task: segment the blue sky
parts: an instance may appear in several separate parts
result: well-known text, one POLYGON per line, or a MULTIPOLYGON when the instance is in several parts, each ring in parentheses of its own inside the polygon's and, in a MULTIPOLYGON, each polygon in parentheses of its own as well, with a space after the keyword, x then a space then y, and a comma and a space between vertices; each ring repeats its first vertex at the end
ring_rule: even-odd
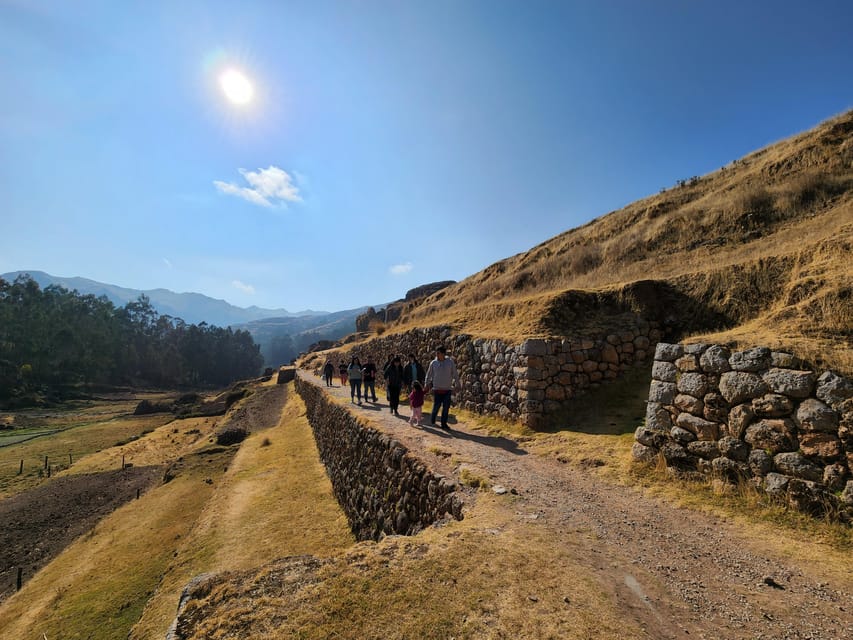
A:
POLYGON ((0 0, 0 272, 29 269, 89 278, 132 288, 195 291, 243 306, 338 310, 395 300, 419 284, 446 279, 461 280, 493 263, 692 175, 699 175, 853 107, 853 2, 822 0, 807 2, 651 1, 455 1, 161 2, 0 0), (229 101, 219 82, 226 69, 239 69, 252 85, 252 99, 243 105, 229 101))

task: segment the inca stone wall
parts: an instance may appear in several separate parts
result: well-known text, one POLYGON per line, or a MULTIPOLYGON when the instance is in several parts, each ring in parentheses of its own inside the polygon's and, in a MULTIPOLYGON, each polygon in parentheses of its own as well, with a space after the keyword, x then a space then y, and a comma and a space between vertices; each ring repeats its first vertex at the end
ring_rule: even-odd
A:
POLYGON ((359 540, 378 539, 383 534, 412 535, 447 515, 462 520, 462 501, 458 492, 460 487, 452 480, 434 473, 408 451, 406 447, 391 437, 362 423, 347 409, 336 404, 316 385, 297 376, 296 388, 307 406, 307 416, 337 499, 347 516, 352 530, 359 540))
MULTIPOLYGON (((661 339, 657 324, 636 317, 632 326, 617 332, 580 339, 529 339, 516 346, 497 339, 474 338, 466 334, 454 334, 449 327, 437 327, 378 337, 363 345, 338 352, 334 357, 337 361, 357 355, 362 363, 371 355, 380 371, 388 356, 415 354, 426 369, 437 345, 444 345, 457 364, 462 384, 462 391, 454 397, 456 401, 465 410, 518 421, 533 428, 546 426, 551 418, 567 407, 572 399, 586 390, 617 378, 620 374, 633 366, 647 362, 655 345, 661 339)), ((322 367, 324 359, 320 358, 312 362, 317 374, 322 367)))
POLYGON ((853 382, 834 373, 805 370, 794 356, 761 347, 732 352, 724 346, 701 344, 687 345, 659 343, 656 348, 645 425, 636 430, 633 458, 651 463, 662 455, 668 467, 681 472, 697 472, 733 482, 743 478, 794 508, 817 515, 836 514, 845 521, 853 519, 853 382))

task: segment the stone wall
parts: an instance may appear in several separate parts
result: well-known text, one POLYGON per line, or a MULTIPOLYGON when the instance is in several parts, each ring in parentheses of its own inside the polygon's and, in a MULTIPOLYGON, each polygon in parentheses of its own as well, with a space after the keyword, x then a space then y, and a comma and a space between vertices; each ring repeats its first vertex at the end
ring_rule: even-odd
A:
POLYGON ((761 347, 732 352, 724 346, 702 344, 684 345, 659 343, 656 348, 645 425, 635 431, 634 459, 651 462, 663 457, 668 467, 679 472, 696 472, 733 482, 744 479, 795 508, 817 515, 836 514, 845 521, 853 518, 853 382, 829 371, 820 374, 804 368, 794 356, 761 347))
MULTIPOLYGON (((529 339, 515 345, 496 339, 475 338, 466 334, 454 334, 449 327, 436 327, 377 337, 364 344, 337 352, 333 357, 336 362, 356 354, 362 363, 370 355, 381 369, 390 354, 408 355, 415 354, 426 369, 437 345, 444 345, 457 364, 463 388, 453 399, 463 408, 473 412, 519 421, 532 428, 546 427, 554 417, 569 406, 572 399, 586 390, 612 380, 631 367, 646 362, 661 335, 657 325, 636 317, 630 326, 619 331, 580 339, 529 339)), ((325 359, 322 354, 311 363, 318 374, 325 359)))
POLYGON ((337 499, 347 516, 352 530, 359 540, 377 539, 383 534, 411 535, 448 515, 462 520, 462 501, 458 492, 460 488, 454 481, 436 474, 409 452, 406 447, 391 437, 366 425, 344 407, 335 403, 316 385, 297 376, 296 388, 307 406, 307 416, 337 499))

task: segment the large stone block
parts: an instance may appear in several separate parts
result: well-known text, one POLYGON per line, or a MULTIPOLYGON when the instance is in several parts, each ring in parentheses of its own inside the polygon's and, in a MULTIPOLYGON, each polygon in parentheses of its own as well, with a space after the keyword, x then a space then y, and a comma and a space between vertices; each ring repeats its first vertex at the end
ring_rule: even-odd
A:
POLYGON ((690 354, 686 354, 674 362, 678 370, 685 373, 699 372, 700 370, 697 356, 690 354))
POLYGON ((632 457, 635 461, 646 464, 654 464, 657 460, 660 453, 658 449, 644 445, 636 441, 632 446, 632 457))
POLYGON ((808 398, 801 403, 797 409, 795 417, 797 425, 802 429, 808 431, 818 431, 832 433, 837 433, 838 427, 838 414, 825 403, 813 398, 808 398))
POLYGON ((822 374, 818 379, 817 384, 816 396, 828 405, 834 408, 839 404, 848 398, 853 397, 853 382, 832 372, 828 371, 822 374))
POLYGON ((721 393, 728 403, 734 405, 739 404, 747 400, 762 396, 767 390, 767 386, 763 379, 755 373, 740 371, 732 371, 721 374, 719 387, 721 393))
POLYGON ((677 388, 680 393, 690 395, 701 399, 709 390, 709 381, 706 375, 699 373, 685 373, 679 379, 677 383, 677 388))
POLYGON ((659 431, 668 431, 672 426, 671 414, 667 411, 661 403, 657 402, 648 402, 646 408, 645 425, 650 428, 659 431))
POLYGON ((771 393, 752 400, 752 406, 756 416, 763 418, 768 417, 774 418, 787 416, 791 414, 793 410, 793 403, 787 396, 776 393, 771 393))
POLYGON ((755 448, 764 449, 774 455, 778 453, 796 451, 799 447, 795 424, 789 419, 765 419, 751 425, 746 428, 744 439, 755 448))
POLYGON ((698 398, 685 394, 678 394, 674 400, 674 405, 683 412, 685 412, 702 417, 703 413, 704 405, 703 401, 698 398))
POLYGON ((769 368, 771 361, 771 350, 765 347, 755 347, 747 350, 732 353, 729 359, 729 364, 734 371, 749 372, 755 372, 769 368))
POLYGON ((800 371, 778 368, 772 368, 762 374, 762 379, 767 383, 769 390, 775 393, 782 394, 794 398, 807 398, 811 393, 815 383, 815 376, 813 372, 809 371, 800 371))
POLYGON ((687 413, 680 413, 676 419, 676 424, 680 427, 689 431, 695 434, 699 440, 717 440, 720 435, 719 431, 720 425, 687 413))
POLYGON ((805 456, 825 462, 831 462, 839 459, 843 452, 841 440, 832 433, 818 432, 804 432, 799 434, 800 449, 805 456))
POLYGON ((535 356, 543 356, 549 353, 549 347, 547 341, 543 339, 527 339, 522 344, 520 350, 520 355, 535 356))
POLYGON ((654 359, 658 361, 666 361, 673 362, 683 355, 683 346, 679 344, 658 343, 656 346, 654 359))
POLYGON ((720 374, 730 370, 730 366, 728 360, 730 356, 730 352, 726 347, 719 345, 711 345, 700 357, 700 366, 703 371, 707 373, 713 373, 720 374))
POLYGON ((649 397, 649 401, 664 404, 672 404, 677 392, 676 384, 653 380, 650 385, 649 397))
POLYGON ((753 421, 755 417, 751 404, 741 404, 734 407, 729 411, 727 424, 729 435, 738 439, 742 439, 746 429, 753 421))
POLYGON ((805 456, 797 452, 786 452, 774 455, 774 464, 777 470, 789 476, 818 482, 823 480, 823 468, 809 461, 805 456))

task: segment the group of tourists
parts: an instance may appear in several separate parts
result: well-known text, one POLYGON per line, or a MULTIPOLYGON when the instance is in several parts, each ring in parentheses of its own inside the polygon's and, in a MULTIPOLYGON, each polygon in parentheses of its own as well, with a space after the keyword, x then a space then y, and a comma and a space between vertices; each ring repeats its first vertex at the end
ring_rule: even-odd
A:
MULTIPOLYGON (((420 426, 423 422, 422 411, 426 394, 433 394, 433 403, 430 424, 435 425, 440 411, 440 428, 449 431, 448 419, 452 393, 461 389, 457 368, 452 358, 448 357, 443 345, 435 349, 435 357, 425 370, 414 354, 409 354, 407 363, 403 365, 401 355, 390 355, 382 370, 390 412, 399 417, 400 392, 405 391, 412 413, 409 424, 420 426)), ((365 402, 377 402, 375 386, 378 369, 370 355, 363 365, 357 355, 352 357, 348 365, 341 360, 338 369, 342 387, 349 382, 352 402, 362 406, 362 394, 365 402)), ((323 368, 323 377, 327 386, 331 386, 336 366, 328 359, 323 368)))

